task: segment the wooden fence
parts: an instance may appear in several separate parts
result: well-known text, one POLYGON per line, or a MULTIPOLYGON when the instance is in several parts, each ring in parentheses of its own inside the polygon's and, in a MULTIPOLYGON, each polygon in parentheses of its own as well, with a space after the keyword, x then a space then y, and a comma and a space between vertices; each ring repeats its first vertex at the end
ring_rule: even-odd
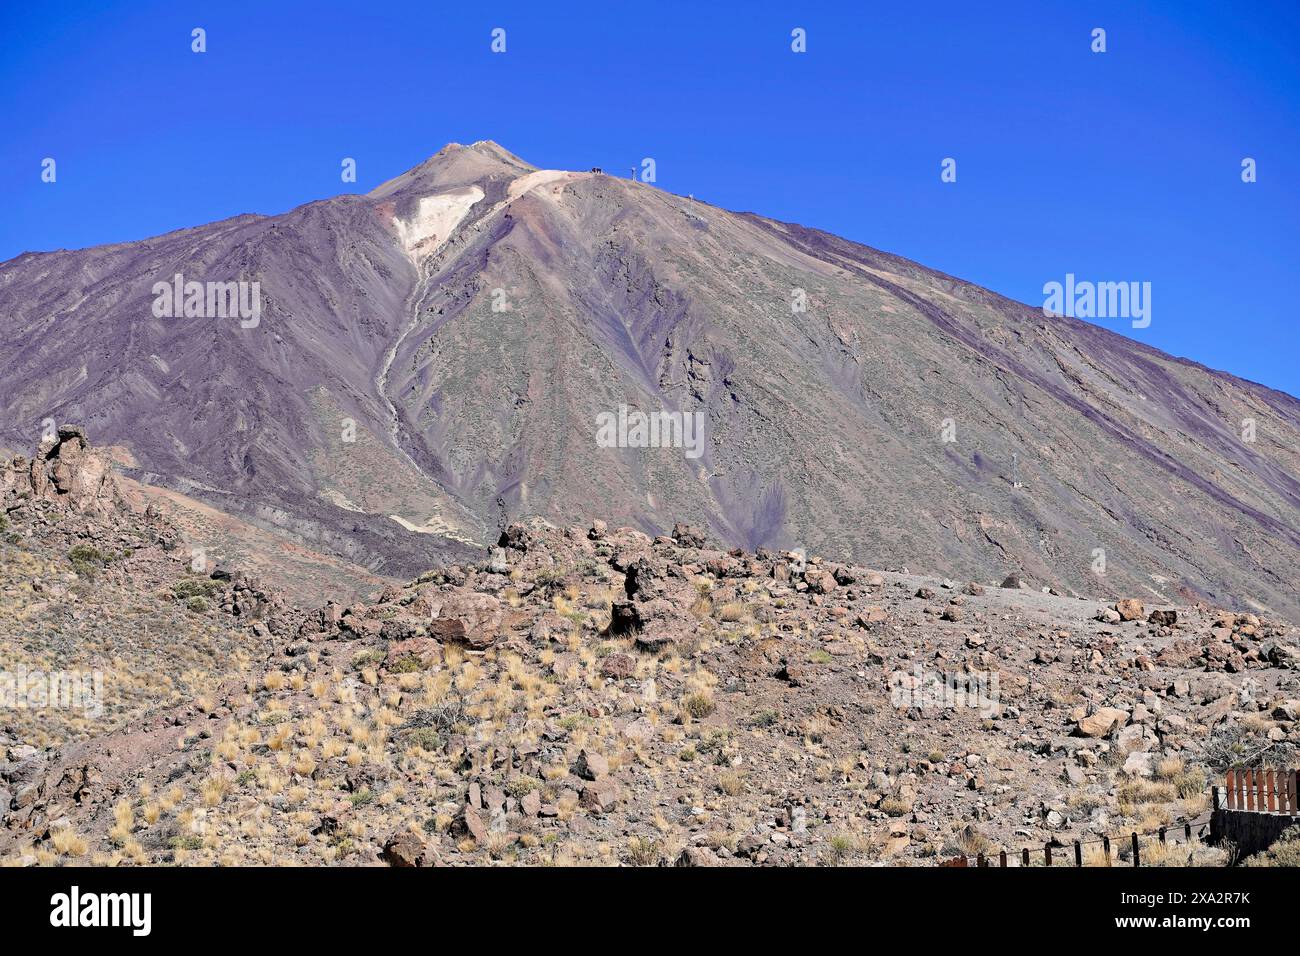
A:
MULTIPOLYGON (((1292 769, 1239 768, 1226 771, 1225 787, 1214 794, 1213 807, 1215 812, 1223 809, 1264 814, 1300 816, 1300 771, 1292 769)), ((947 867, 1006 867, 1018 857, 1018 866, 1084 866, 1084 847, 1101 843, 1106 859, 1112 859, 1112 840, 1108 835, 1093 839, 1073 841, 1072 845, 1054 841, 1039 848, 1024 848, 1010 857, 1005 849, 996 854, 954 857, 939 865, 947 867)), ((1130 864, 1141 867, 1142 839, 1158 838, 1163 845, 1173 836, 1176 842, 1190 843, 1194 840, 1217 839, 1209 823, 1216 818, 1213 813, 1206 819, 1185 820, 1145 833, 1133 832, 1115 839, 1116 846, 1131 846, 1130 864), (1184 839, 1176 840, 1180 830, 1184 839)))
MULTIPOLYGON (((1040 859, 1043 866, 1065 866, 1082 867, 1084 863, 1084 847, 1101 844, 1106 859, 1113 859, 1112 840, 1108 835, 1086 840, 1074 840, 1072 845, 1055 842, 1045 844, 1040 848, 1022 848, 1019 852, 1019 867, 1031 867, 1040 859)), ((1193 820, 1182 820, 1168 826, 1144 833, 1133 832, 1113 840, 1116 851, 1127 842, 1131 849, 1131 866, 1141 866, 1141 839, 1158 837, 1161 844, 1167 844, 1181 832, 1184 844, 1203 840, 1208 836, 1209 815, 1203 815, 1193 820)), ((1006 850, 1000 850, 997 855, 979 853, 973 857, 957 856, 939 865, 946 867, 1009 867, 1009 858, 1006 850)))
POLYGON ((1253 768, 1227 770, 1226 778, 1226 809, 1295 815, 1300 814, 1300 771, 1253 768))

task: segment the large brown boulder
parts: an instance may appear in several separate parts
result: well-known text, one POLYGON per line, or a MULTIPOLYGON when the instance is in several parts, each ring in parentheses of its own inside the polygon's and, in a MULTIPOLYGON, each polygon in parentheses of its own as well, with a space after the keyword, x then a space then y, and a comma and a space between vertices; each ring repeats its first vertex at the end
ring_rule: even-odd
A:
POLYGON ((401 831, 388 838, 383 848, 382 857, 391 866, 401 868, 435 866, 438 862, 436 850, 431 849, 420 836, 410 831, 401 831))
POLYGON ((1122 726, 1128 720, 1127 712, 1119 708, 1107 707, 1100 707, 1091 714, 1081 717, 1078 721, 1076 732, 1078 736, 1097 738, 1106 737, 1116 725, 1122 726))
POLYGON ((812 593, 828 594, 836 589, 836 579, 830 571, 819 568, 808 568, 804 573, 804 579, 812 593))
POLYGON ((620 789, 611 777, 603 776, 583 787, 580 797, 580 804, 583 808, 596 815, 608 812, 614 808, 621 799, 620 789))
POLYGON ((1118 613, 1122 621, 1128 621, 1141 620, 1144 616, 1144 609, 1141 600, 1131 598, 1119 601, 1115 606, 1115 609, 1118 613))
POLYGON ((604 677, 619 680, 630 678, 635 674, 636 663, 630 655, 619 653, 614 653, 606 656, 601 660, 600 674, 604 677))
POLYGON ((640 556, 626 569, 625 590, 629 597, 634 597, 641 601, 646 601, 663 597, 667 591, 667 568, 665 562, 646 556, 640 556))
POLYGON ((426 670, 437 665, 442 659, 441 646, 431 638, 419 636, 391 643, 388 648, 385 666, 390 670, 426 670))
POLYGON ((705 544, 705 538, 703 532, 698 528, 682 522, 677 522, 672 531, 672 538, 683 548, 703 548, 705 544))
POLYGON ((461 643, 473 650, 482 650, 492 645, 497 639, 502 629, 504 613, 499 601, 490 595, 471 592, 453 592, 443 601, 438 617, 430 622, 428 629, 431 636, 446 643, 461 643))
POLYGON ((688 612, 682 611, 676 603, 663 598, 657 598, 649 601, 633 600, 615 601, 612 606, 610 632, 614 634, 635 634, 635 645, 638 650, 654 653, 664 650, 693 633, 695 625, 688 612))

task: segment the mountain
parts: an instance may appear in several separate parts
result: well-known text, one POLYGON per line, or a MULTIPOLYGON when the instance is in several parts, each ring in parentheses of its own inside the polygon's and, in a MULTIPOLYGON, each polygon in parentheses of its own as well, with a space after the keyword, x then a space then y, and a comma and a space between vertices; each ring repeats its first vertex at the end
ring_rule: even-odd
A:
POLYGON ((1019 577, 1066 594, 1104 594, 1183 604, 1200 601, 1300 619, 1300 403, 1293 397, 1155 350, 1086 322, 1054 317, 919 265, 816 230, 716 207, 603 173, 539 170, 491 142, 451 146, 368 194, 334 197, 274 217, 247 215, 134 243, 20 256, 0 265, 0 444, 35 446, 46 419, 83 422, 96 443, 118 445, 124 476, 312 553, 350 562, 360 574, 397 579, 486 548, 512 520, 537 514, 562 527, 600 515, 655 535, 685 517, 728 546, 802 548, 830 557, 959 578, 1019 577), (257 315, 166 317, 177 274, 186 282, 257 284, 257 315), (674 447, 635 447, 640 415, 673 428, 674 447))

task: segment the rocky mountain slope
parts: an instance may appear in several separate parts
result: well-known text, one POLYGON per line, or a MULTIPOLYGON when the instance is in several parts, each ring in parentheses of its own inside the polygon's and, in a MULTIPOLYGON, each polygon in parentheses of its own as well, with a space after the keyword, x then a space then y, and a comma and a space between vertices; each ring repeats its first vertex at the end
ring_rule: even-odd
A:
POLYGON ((728 546, 808 549, 834 558, 966 578, 1013 572, 1066 594, 1132 596, 1163 603, 1210 602, 1244 612, 1300 616, 1300 403, 1290 396, 1169 356, 1087 323, 1055 318, 915 264, 812 229, 723 210, 640 183, 597 174, 536 169, 492 143, 452 146, 366 196, 340 196, 273 217, 247 215, 135 243, 21 256, 0 265, 0 441, 30 449, 45 420, 84 420, 100 441, 126 447, 136 463, 128 476, 182 493, 316 552, 329 553, 393 580, 479 552, 511 521, 537 514, 560 526, 597 514, 655 535, 683 517, 728 546), (262 311, 254 328, 234 318, 157 318, 153 288, 180 273, 186 280, 259 282, 262 311), (699 457, 678 448, 603 447, 596 423, 621 409, 701 416, 699 457), (1254 421, 1254 441, 1242 441, 1245 419, 1254 421))
MULTIPOLYGON (((1204 812, 1207 786, 1230 762, 1293 762, 1300 742, 1300 633, 1285 622, 1211 608, 1081 600, 1035 590, 1014 579, 957 582, 768 550, 722 550, 688 524, 653 538, 633 528, 558 527, 533 519, 508 526, 487 559, 441 567, 355 604, 302 612, 220 570, 210 576, 214 606, 201 612, 242 632, 242 659, 213 691, 133 720, 122 729, 50 749, 32 746, 10 727, 0 745, 0 854, 10 865, 100 863, 417 865, 599 863, 713 865, 935 862, 948 856, 1153 829, 1204 812)), ((1176 844, 1149 852, 1145 862, 1222 862, 1201 849, 1176 844)), ((94 527, 71 535, 96 542, 143 517, 106 510, 94 527)), ((45 511, 21 488, 4 499, 11 518, 45 511)), ((10 546, 29 548, 54 533, 40 522, 10 546)))

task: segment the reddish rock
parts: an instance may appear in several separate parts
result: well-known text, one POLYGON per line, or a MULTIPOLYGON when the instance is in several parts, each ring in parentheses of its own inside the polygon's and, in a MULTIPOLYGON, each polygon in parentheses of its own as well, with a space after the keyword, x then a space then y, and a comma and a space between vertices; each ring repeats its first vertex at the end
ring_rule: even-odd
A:
POLYGON ((1137 599, 1126 599, 1120 601, 1115 605, 1115 609, 1120 616, 1122 621, 1129 621, 1140 620, 1144 615, 1144 609, 1141 601, 1137 599))
POLYGON ((477 808, 468 805, 463 808, 460 819, 461 829, 471 837, 479 844, 484 844, 488 837, 488 828, 477 808))
POLYGON ((711 867, 717 865, 717 856, 706 848, 692 846, 684 848, 676 858, 673 864, 674 867, 711 867))
POLYGON ((580 753, 574 765, 573 770, 576 775, 584 779, 593 781, 608 774, 609 770, 608 763, 605 757, 597 753, 591 752, 584 749, 580 753))
POLYGON ((783 680, 795 687, 802 686, 807 680, 807 669, 796 661, 782 661, 782 665, 775 675, 779 679, 783 680))
POLYGON ((489 595, 469 592, 453 592, 444 602, 437 617, 429 623, 430 635, 443 642, 460 643, 474 650, 482 650, 492 645, 498 638, 504 615, 499 601, 489 595))
POLYGON ((1083 717, 1078 720, 1076 731, 1077 735, 1095 738, 1105 737, 1117 725, 1122 726, 1127 720, 1128 714, 1121 709, 1109 707, 1101 707, 1091 714, 1083 717))
POLYGON ((687 548, 702 548, 706 545, 703 532, 698 528, 688 524, 679 522, 675 524, 672 533, 672 538, 679 546, 687 548))
POLYGON ((436 641, 427 637, 417 637, 396 642, 389 646, 386 659, 386 667, 390 670, 425 670, 438 664, 442 657, 441 645, 436 641))
POLYGON ((620 793, 617 785, 610 777, 603 777, 589 784, 582 789, 579 802, 582 807, 590 812, 598 814, 610 811, 616 806, 620 799, 620 793))
POLYGON ((521 811, 525 817, 535 817, 539 815, 541 807, 541 798, 538 790, 531 790, 520 799, 521 811))
POLYGON ((385 842, 382 852, 382 857, 390 866, 404 868, 436 865, 436 851, 432 850, 419 836, 408 830, 396 833, 385 842))
POLYGON ((859 627, 869 627, 881 625, 888 621, 888 613, 883 607, 877 606, 870 606, 858 615, 856 622, 859 627))
POLYGON ((600 672, 602 676, 618 680, 622 680, 632 677, 635 672, 635 661, 630 655, 619 653, 615 653, 606 656, 601 663, 600 672))
POLYGON ((804 579, 812 593, 824 594, 830 593, 836 589, 835 576, 829 571, 818 568, 808 568, 804 573, 804 579))

